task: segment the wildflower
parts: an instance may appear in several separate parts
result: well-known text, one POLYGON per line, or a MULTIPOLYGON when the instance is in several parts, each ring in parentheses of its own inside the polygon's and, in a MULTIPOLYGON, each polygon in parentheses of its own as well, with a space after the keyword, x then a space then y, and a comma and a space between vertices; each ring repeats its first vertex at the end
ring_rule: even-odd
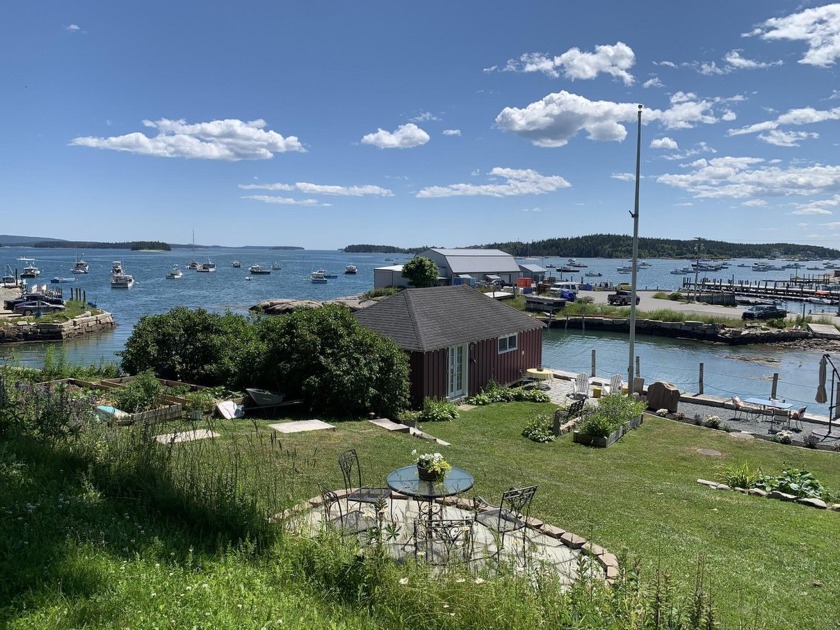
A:
POLYGON ((455 580, 457 584, 458 583, 464 583, 466 581, 465 578, 459 578, 455 580))
POLYGON ((476 584, 481 584, 485 583, 485 580, 479 577, 476 577, 473 582, 476 584))
POLYGON ((409 583, 409 579, 408 577, 404 577, 399 580, 399 584, 403 585, 407 585, 409 583))

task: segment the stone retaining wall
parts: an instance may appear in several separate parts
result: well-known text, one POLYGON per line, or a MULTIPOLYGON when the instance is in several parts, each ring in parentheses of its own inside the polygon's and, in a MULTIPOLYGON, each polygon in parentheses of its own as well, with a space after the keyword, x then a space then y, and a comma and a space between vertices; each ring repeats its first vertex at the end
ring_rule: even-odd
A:
POLYGON ((66 322, 45 322, 9 321, 0 328, 0 343, 30 342, 45 341, 58 341, 104 330, 111 330, 117 326, 111 313, 103 312, 97 315, 93 315, 89 312, 66 322))
MULTIPOLYGON (((719 323, 709 324, 697 321, 669 322, 644 319, 636 319, 636 333, 673 337, 680 337, 738 345, 756 343, 769 343, 809 338, 813 336, 808 330, 785 330, 769 329, 757 326, 742 328, 731 328, 719 323)), ((629 332, 629 319, 625 318, 568 316, 549 320, 549 326, 553 328, 569 327, 579 329, 602 330, 620 332, 629 332)))

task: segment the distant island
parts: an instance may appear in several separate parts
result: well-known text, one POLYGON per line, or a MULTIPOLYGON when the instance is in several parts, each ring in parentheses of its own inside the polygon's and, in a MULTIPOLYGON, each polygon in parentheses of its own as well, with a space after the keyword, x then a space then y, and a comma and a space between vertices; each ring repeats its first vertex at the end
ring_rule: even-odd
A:
MULTIPOLYGON (((710 259, 737 258, 761 258, 778 257, 808 259, 840 258, 840 250, 826 247, 785 243, 747 244, 703 239, 687 240, 639 237, 639 258, 658 258, 695 259, 699 257, 710 259)), ((632 237, 628 235, 595 234, 586 236, 555 238, 531 242, 511 241, 468 246, 472 249, 498 249, 517 257, 560 257, 628 259, 632 257, 632 237)), ((343 251, 353 253, 399 253, 414 254, 424 251, 429 247, 403 248, 385 245, 371 245, 362 244, 346 246, 343 251)))
POLYGON ((2 241, 2 245, 9 246, 24 245, 30 247, 48 249, 70 249, 85 250, 108 249, 126 249, 134 251, 146 250, 163 251, 171 251, 171 246, 165 242, 155 241, 106 242, 78 241, 52 240, 33 240, 26 242, 14 242, 2 241))

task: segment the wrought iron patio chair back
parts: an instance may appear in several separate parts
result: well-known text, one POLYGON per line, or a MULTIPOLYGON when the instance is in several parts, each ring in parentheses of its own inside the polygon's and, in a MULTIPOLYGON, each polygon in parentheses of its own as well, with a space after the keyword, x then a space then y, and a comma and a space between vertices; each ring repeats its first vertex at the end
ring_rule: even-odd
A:
POLYGON ((337 493, 322 484, 320 488, 320 494, 322 501, 322 507, 325 524, 343 523, 344 515, 340 500, 337 493))
POLYGON ((530 486, 522 488, 512 488, 506 491, 502 495, 499 514, 500 525, 503 518, 516 517, 519 521, 514 529, 525 528, 525 520, 529 517, 531 504, 533 497, 537 490, 537 486, 530 486))
POLYGON ((338 462, 344 478, 345 490, 349 491, 353 488, 362 488, 362 479, 360 466, 357 454, 355 449, 349 449, 341 454, 338 459, 338 462))
POLYGON ((322 484, 320 490, 322 501, 322 511, 323 517, 322 521, 326 527, 338 530, 342 536, 359 535, 375 527, 376 523, 374 519, 366 515, 360 510, 349 510, 345 512, 342 508, 342 503, 337 493, 322 484))
POLYGON ((474 539, 474 518, 446 519, 426 519, 422 518, 416 520, 414 525, 415 555, 430 564, 451 566, 460 563, 469 563, 472 559, 474 539))

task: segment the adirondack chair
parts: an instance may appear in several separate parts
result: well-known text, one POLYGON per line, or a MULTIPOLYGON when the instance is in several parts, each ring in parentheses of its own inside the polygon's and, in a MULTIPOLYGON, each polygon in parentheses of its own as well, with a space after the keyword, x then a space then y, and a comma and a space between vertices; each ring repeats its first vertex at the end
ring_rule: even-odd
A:
POLYGON ((589 397, 589 376, 585 373, 579 373, 576 377, 573 383, 573 390, 568 396, 576 400, 582 400, 589 397))

